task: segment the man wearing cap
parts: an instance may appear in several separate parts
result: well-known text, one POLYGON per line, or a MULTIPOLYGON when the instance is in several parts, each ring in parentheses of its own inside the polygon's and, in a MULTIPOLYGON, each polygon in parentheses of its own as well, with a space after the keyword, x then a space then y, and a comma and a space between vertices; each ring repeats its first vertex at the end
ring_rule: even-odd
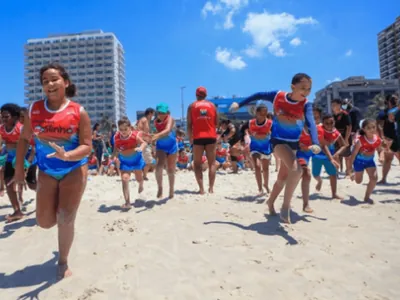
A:
POLYGON ((218 114, 215 105, 211 102, 205 99, 207 96, 207 90, 203 87, 198 87, 196 90, 196 101, 189 105, 187 113, 187 130, 189 139, 193 146, 193 160, 194 170, 199 189, 200 194, 205 194, 204 189, 202 169, 202 158, 204 151, 206 155, 209 168, 209 193, 213 193, 213 189, 216 175, 216 166, 215 162, 216 156, 216 144, 217 134, 218 114))

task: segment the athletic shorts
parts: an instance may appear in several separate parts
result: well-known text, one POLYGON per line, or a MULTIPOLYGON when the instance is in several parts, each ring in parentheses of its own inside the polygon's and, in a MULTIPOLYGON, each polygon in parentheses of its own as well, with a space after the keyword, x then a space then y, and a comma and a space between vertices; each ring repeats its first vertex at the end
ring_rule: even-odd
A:
POLYGON ((182 163, 177 163, 177 167, 180 169, 187 169, 188 168, 188 164, 182 163))
POLYGON ((128 171, 143 170, 145 163, 141 152, 137 152, 129 156, 127 156, 119 154, 120 166, 120 170, 123 171, 128 171))
POLYGON ((97 165, 88 165, 88 170, 97 170, 97 165))
POLYGON ((153 158, 152 153, 152 149, 151 145, 148 145, 144 150, 142 153, 144 161, 145 161, 146 165, 152 164, 153 158))
POLYGON ((300 150, 296 152, 296 156, 298 163, 299 161, 300 166, 304 167, 308 166, 310 159, 313 156, 300 150))
POLYGON ((214 144, 216 143, 216 139, 214 138, 202 138, 198 139, 194 139, 193 141, 193 145, 197 145, 204 146, 214 144))
POLYGON ((287 145, 293 150, 298 150, 299 148, 299 143, 298 141, 296 142, 282 140, 274 138, 273 139, 272 137, 270 142, 272 146, 272 149, 276 148, 274 147, 281 144, 287 145))
POLYGON ((336 169, 330 160, 326 159, 321 159, 314 157, 313 156, 312 163, 312 175, 315 177, 319 177, 321 174, 322 166, 324 166, 325 170, 328 174, 330 176, 332 176, 337 175, 337 171, 336 169))
POLYGON ((271 156, 271 154, 268 154, 262 153, 258 151, 252 151, 249 153, 253 156, 254 155, 259 155, 261 160, 265 160, 264 159, 270 160, 271 156))
POLYGON ((235 136, 231 138, 228 142, 230 146, 231 147, 232 147, 237 144, 240 140, 239 137, 235 136))
POLYGON ((224 157, 216 157, 216 161, 221 164, 222 164, 226 162, 226 158, 224 157))
POLYGON ((354 159, 353 167, 355 172, 361 172, 368 168, 376 168, 376 165, 374 160, 373 159, 369 160, 365 160, 359 159, 356 157, 355 161, 354 159))
MULTIPOLYGON (((12 163, 13 162, 6 162, 4 170, 4 179, 7 184, 13 177, 15 172, 14 166, 13 168, 12 163)), ((37 166, 35 165, 31 165, 28 169, 26 177, 26 182, 32 184, 36 184, 36 174, 37 166)))
POLYGON ((395 139, 392 139, 392 143, 390 147, 390 150, 393 152, 398 152, 400 150, 399 147, 398 143, 397 138, 393 138, 395 139))
POLYGON ((172 155, 177 153, 178 151, 178 147, 176 142, 176 138, 171 136, 167 136, 160 139, 156 142, 156 150, 160 150, 164 152, 168 155, 172 155))

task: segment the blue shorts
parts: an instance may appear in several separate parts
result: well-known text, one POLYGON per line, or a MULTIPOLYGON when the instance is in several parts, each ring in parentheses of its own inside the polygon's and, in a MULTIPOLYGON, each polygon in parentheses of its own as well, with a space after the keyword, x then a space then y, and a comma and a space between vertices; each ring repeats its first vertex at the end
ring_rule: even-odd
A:
POLYGON ((187 169, 188 164, 181 163, 177 163, 177 167, 181 169, 187 169))
POLYGON ((129 171, 142 170, 145 166, 145 162, 144 160, 141 152, 134 152, 133 154, 124 156, 126 155, 119 154, 120 166, 120 170, 123 171, 129 171))
POLYGON ((314 157, 313 156, 312 163, 312 173, 313 177, 319 177, 321 174, 322 166, 324 166, 325 170, 328 174, 329 176, 333 176, 337 175, 337 171, 336 169, 330 160, 326 159, 321 159, 314 157))
POLYGON ((160 150, 164 152, 168 155, 176 154, 178 151, 178 147, 176 141, 176 139, 169 136, 167 136, 162 138, 156 142, 156 150, 160 150))
POLYGON ((302 167, 304 166, 308 166, 309 164, 310 159, 312 156, 313 155, 306 152, 299 150, 296 153, 296 157, 298 162, 299 162, 302 167))
POLYGON ((376 165, 374 160, 373 159, 369 160, 365 160, 359 159, 356 157, 354 161, 353 166, 355 172, 361 172, 368 168, 376 168, 376 165))
POLYGON ((91 170, 97 170, 97 165, 88 165, 88 169, 91 170))
POLYGON ((221 164, 222 164, 226 162, 226 158, 224 157, 216 157, 216 161, 221 164))
POLYGON ((291 141, 287 141, 274 138, 271 138, 270 144, 271 142, 272 150, 277 146, 277 145, 282 144, 288 145, 292 150, 298 150, 299 148, 299 142, 297 141, 295 142, 291 141))

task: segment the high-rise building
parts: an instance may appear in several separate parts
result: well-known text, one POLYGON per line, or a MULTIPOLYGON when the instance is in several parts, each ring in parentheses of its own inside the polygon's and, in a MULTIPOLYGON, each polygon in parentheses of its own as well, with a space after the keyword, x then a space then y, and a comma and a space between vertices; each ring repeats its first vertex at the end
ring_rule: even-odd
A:
POLYGON ((364 114, 371 103, 375 96, 379 95, 383 96, 400 92, 400 79, 367 79, 363 76, 353 76, 355 77, 350 77, 344 80, 331 83, 324 88, 316 92, 314 102, 326 112, 331 113, 331 101, 334 99, 343 99, 347 98, 352 100, 353 104, 360 109, 361 113, 364 114))
POLYGON ((394 23, 389 26, 379 33, 378 36, 379 61, 380 67, 380 77, 383 79, 393 79, 397 78, 400 79, 400 15, 394 23))
POLYGON ((106 116, 114 122, 126 115, 125 80, 125 66, 124 51, 121 44, 113 33, 105 33, 100 30, 79 33, 51 35, 47 38, 29 39, 25 45, 25 103, 29 104, 33 101, 44 98, 44 96, 40 82, 39 71, 42 66, 50 62, 59 62, 65 67, 72 81, 77 87, 78 92, 74 100, 84 106, 93 122, 99 121, 106 116))

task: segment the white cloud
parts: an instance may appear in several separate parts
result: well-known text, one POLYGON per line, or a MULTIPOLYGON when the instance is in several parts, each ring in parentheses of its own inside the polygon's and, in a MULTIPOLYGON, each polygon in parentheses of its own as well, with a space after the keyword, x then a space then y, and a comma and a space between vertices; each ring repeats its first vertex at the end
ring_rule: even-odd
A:
POLYGON ((209 1, 207 1, 203 8, 201 12, 204 18, 207 17, 208 13, 209 12, 215 15, 222 9, 221 5, 218 3, 214 5, 209 1))
POLYGON ((341 81, 341 78, 340 77, 336 77, 332 80, 327 80, 326 82, 329 84, 334 82, 341 81))
POLYGON ((353 52, 352 49, 348 49, 350 50, 346 51, 345 56, 348 57, 352 56, 353 52))
POLYGON ((300 46, 302 43, 301 39, 297 37, 293 38, 290 42, 290 46, 291 45, 294 47, 300 46))
POLYGON ((240 70, 246 67, 248 65, 243 61, 242 57, 234 54, 229 50, 225 48, 223 49, 219 46, 216 50, 215 55, 215 59, 226 67, 233 70, 240 70))
MULTIPOLYGON (((262 13, 249 13, 247 17, 243 28, 243 32, 250 34, 254 44, 248 48, 253 49, 249 53, 253 53, 257 52, 261 53, 266 47, 271 54, 278 56, 285 56, 286 54, 285 50, 281 47, 281 42, 296 33, 300 25, 311 25, 319 23, 311 17, 305 18, 297 18, 292 15, 287 13, 275 14, 271 14, 265 11, 262 13)), ((247 54, 249 51, 245 50, 247 54)))
POLYGON ((218 14, 222 14, 225 20, 223 26, 224 29, 230 29, 234 27, 233 18, 234 15, 239 12, 239 10, 248 5, 249 0, 216 0, 216 2, 214 5, 211 1, 207 1, 203 8, 201 12, 203 17, 207 17, 209 11, 214 15, 218 14))

